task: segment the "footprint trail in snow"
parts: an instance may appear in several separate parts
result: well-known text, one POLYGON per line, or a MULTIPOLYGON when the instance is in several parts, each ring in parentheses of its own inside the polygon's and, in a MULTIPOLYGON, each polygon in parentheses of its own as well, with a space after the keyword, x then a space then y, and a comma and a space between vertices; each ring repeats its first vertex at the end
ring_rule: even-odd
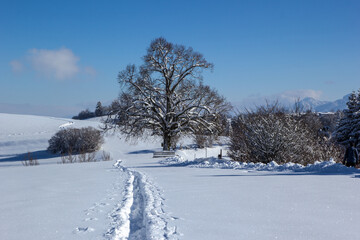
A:
POLYGON ((118 160, 114 166, 122 171, 127 172, 128 177, 125 189, 123 195, 123 199, 110 214, 111 221, 111 226, 105 235, 107 239, 122 240, 129 239, 133 240, 154 239, 160 240, 173 239, 178 239, 179 235, 177 232, 176 227, 169 227, 168 225, 169 221, 173 221, 175 219, 168 216, 163 210, 164 200, 161 195, 161 191, 142 173, 125 168, 121 164, 121 160, 118 160))

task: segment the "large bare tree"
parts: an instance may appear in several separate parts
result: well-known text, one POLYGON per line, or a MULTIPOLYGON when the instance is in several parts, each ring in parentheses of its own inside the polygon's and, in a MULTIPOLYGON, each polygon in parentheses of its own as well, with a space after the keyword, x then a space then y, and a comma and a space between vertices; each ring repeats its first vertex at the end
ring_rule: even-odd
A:
POLYGON ((121 71, 118 75, 118 80, 121 85, 121 92, 118 107, 111 112, 106 122, 110 124, 114 124, 124 133, 131 137, 138 137, 146 133, 163 137, 163 150, 170 150, 175 139, 182 134, 192 133, 201 131, 214 133, 219 130, 220 122, 219 117, 230 109, 230 106, 222 96, 208 86, 202 84, 202 71, 206 69, 212 69, 214 65, 206 61, 206 60, 201 54, 183 46, 170 43, 163 38, 156 38, 150 45, 145 56, 143 57, 144 63, 138 68, 134 65, 128 65, 125 70, 121 71))

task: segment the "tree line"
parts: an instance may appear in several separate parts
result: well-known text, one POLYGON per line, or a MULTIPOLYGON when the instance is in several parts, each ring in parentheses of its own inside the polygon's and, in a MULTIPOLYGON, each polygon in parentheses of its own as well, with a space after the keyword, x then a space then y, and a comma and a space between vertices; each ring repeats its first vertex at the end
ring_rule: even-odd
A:
POLYGON ((72 117, 72 119, 81 120, 89 119, 89 118, 105 116, 109 115, 113 110, 113 109, 117 109, 118 104, 119 106, 118 100, 114 100, 109 106, 103 106, 101 102, 99 100, 97 103, 95 109, 95 111, 91 111, 88 109, 83 110, 77 115, 72 117))

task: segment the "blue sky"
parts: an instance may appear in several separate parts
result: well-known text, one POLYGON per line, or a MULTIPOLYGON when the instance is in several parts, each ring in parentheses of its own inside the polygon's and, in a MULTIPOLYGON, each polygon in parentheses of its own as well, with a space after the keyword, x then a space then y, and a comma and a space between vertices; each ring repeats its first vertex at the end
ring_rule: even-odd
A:
POLYGON ((278 98, 291 101, 298 97, 312 97, 323 100, 334 100, 360 88, 360 1, 305 0, 293 1, 260 0, 246 1, 63 1, 30 1, 2 0, 0 4, 0 112, 11 112, 60 116, 70 116, 87 107, 94 108, 97 101, 108 103, 117 97, 119 90, 116 78, 118 72, 123 69, 130 63, 141 64, 141 58, 152 40, 161 36, 171 42, 190 46, 195 50, 202 53, 208 61, 214 63, 215 67, 213 73, 205 73, 205 83, 217 89, 220 93, 239 106, 257 103, 265 98, 271 99, 278 98))

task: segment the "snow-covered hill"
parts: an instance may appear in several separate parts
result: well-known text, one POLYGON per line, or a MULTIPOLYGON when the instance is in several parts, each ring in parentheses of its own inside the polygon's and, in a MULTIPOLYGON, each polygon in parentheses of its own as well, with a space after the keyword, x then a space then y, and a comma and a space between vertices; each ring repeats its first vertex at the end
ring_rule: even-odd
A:
MULTIPOLYGON (((179 157, 165 160, 152 158, 153 152, 160 149, 160 139, 154 138, 140 141, 137 145, 126 142, 117 135, 107 134, 102 149, 110 153, 113 160, 105 162, 58 164, 60 157, 46 153, 47 141, 58 129, 64 127, 99 126, 99 121, 76 121, 65 119, 5 114, 0 115, 0 239, 10 240, 17 239, 198 239, 329 239, 359 239, 360 231, 357 227, 360 223, 360 207, 357 203, 360 198, 360 170, 352 168, 348 168, 330 161, 306 167, 292 164, 280 165, 273 163, 268 165, 233 163, 226 156, 226 145, 218 145, 210 149, 185 149, 176 151, 179 157), (25 167, 20 164, 26 152, 33 152, 38 158, 40 166, 25 167), (225 160, 216 159, 220 149, 224 150, 225 160)), ((189 144, 189 140, 184 140, 182 146, 189 144)))
POLYGON ((350 94, 346 95, 342 98, 332 102, 330 101, 322 101, 309 97, 305 98, 300 101, 300 105, 305 111, 308 110, 313 110, 317 112, 336 112, 336 111, 345 109, 347 107, 346 104, 348 100, 349 95, 350 94))

